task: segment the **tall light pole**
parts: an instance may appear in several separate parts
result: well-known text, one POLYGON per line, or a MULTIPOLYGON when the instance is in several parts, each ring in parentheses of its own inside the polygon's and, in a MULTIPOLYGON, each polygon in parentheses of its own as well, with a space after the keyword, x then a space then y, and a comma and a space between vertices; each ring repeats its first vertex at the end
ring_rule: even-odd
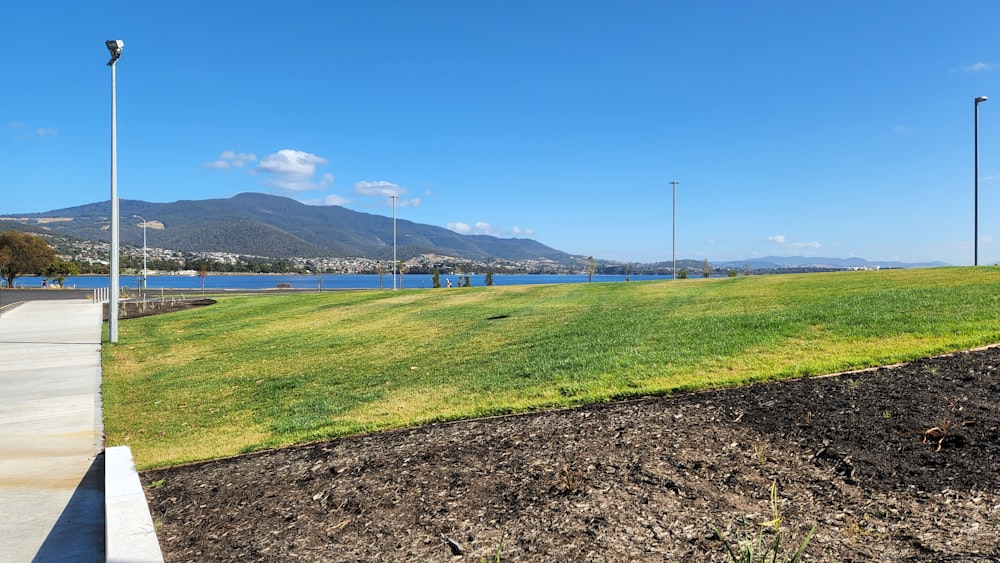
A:
POLYGON ((978 170, 979 150, 978 146, 979 142, 978 127, 979 120, 978 117, 978 107, 981 102, 985 102, 988 98, 985 96, 981 96, 974 99, 975 116, 974 131, 974 265, 978 267, 978 185, 979 177, 978 170))
POLYGON ((671 181, 673 189, 673 230, 672 237, 673 251, 672 280, 677 279, 676 260, 676 186, 680 183, 676 181, 671 181))
POLYGON ((400 197, 397 195, 393 195, 389 197, 392 199, 393 217, 393 264, 392 268, 393 276, 393 290, 397 289, 396 277, 397 267, 396 225, 396 200, 400 197))
POLYGON ((147 276, 147 242, 146 233, 147 223, 145 219, 141 216, 137 215, 133 215, 133 216, 142 220, 143 236, 143 265, 142 286, 143 292, 146 288, 147 276))
POLYGON ((118 343, 119 255, 119 204, 117 192, 117 148, 116 125, 116 63, 122 54, 123 40, 107 40, 106 45, 112 57, 106 65, 112 68, 111 79, 111 230, 109 307, 108 311, 109 325, 109 340, 113 343, 118 343))

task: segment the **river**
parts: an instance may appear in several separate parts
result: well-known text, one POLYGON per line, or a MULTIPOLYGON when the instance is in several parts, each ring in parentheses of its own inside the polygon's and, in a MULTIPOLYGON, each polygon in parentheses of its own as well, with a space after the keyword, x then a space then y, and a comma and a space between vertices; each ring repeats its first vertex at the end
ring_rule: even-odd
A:
MULTIPOLYGON (((202 290, 245 289, 272 289, 280 287, 299 289, 393 289, 392 275, 364 274, 281 275, 260 274, 254 275, 209 274, 203 279, 196 275, 149 275, 146 285, 147 289, 185 289, 202 290)), ((494 285, 501 286, 536 284, 583 283, 588 281, 588 275, 520 274, 493 274, 494 285)), ((109 287, 109 276, 80 276, 67 278, 64 283, 65 288, 86 289, 109 287)), ((432 287, 432 276, 428 274, 399 275, 396 285, 404 289, 432 287)), ((14 288, 42 288, 43 277, 26 277, 15 278, 14 288)), ((119 275, 119 287, 136 289, 142 276, 128 275, 119 275)), ((626 282, 626 275, 593 275, 593 282, 626 282)), ((451 281, 453 287, 458 287, 465 276, 441 274, 440 279, 442 287, 447 287, 447 280, 451 281)), ((670 279, 670 275, 631 275, 630 280, 637 281, 670 279)), ((485 286, 485 275, 469 275, 472 286, 485 286)))

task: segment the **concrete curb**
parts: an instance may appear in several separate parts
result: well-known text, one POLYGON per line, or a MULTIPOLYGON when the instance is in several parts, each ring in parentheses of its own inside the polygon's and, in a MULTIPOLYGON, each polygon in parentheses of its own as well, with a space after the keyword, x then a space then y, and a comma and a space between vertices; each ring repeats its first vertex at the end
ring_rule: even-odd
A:
POLYGON ((105 504, 106 526, 106 559, 108 563, 160 563, 164 561, 146 499, 134 463, 130 448, 126 446, 117 446, 105 449, 105 504))

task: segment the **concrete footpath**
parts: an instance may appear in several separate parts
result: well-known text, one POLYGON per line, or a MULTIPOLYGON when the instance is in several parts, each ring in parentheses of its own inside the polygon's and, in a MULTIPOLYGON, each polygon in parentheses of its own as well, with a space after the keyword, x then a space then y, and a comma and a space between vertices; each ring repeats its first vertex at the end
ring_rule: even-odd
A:
POLYGON ((126 525, 139 526, 142 530, 114 530, 107 524, 122 520, 118 506, 130 511, 135 502, 145 509, 145 499, 138 484, 129 450, 109 452, 108 477, 115 475, 115 482, 106 487, 112 491, 111 504, 106 504, 105 459, 100 398, 102 305, 75 300, 31 301, 0 311, 0 561, 7 563, 61 561, 83 562, 121 560, 162 560, 148 514, 125 517, 126 525), (131 546, 151 538, 154 553, 134 554, 105 548, 113 544, 131 546), (147 536, 133 543, 132 539, 140 534, 147 536))

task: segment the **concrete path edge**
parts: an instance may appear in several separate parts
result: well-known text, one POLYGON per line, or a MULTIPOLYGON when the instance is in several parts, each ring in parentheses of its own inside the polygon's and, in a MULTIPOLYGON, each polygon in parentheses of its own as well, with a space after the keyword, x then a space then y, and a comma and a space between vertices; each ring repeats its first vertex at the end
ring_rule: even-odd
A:
POLYGON ((134 462, 130 448, 125 446, 105 448, 105 503, 106 525, 106 557, 108 563, 160 563, 164 561, 146 499, 134 462))

